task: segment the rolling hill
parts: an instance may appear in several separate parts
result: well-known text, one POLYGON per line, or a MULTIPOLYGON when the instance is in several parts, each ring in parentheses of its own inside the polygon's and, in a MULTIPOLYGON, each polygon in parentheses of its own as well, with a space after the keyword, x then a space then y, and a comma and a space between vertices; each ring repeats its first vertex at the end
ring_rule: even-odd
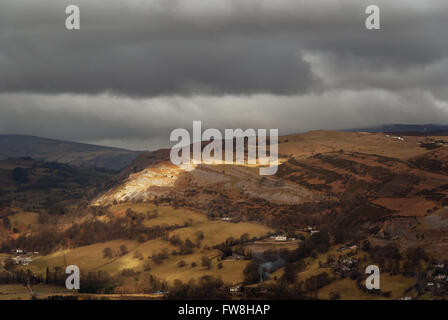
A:
POLYGON ((115 174, 110 170, 92 167, 78 167, 62 163, 39 161, 26 156, 22 158, 11 158, 0 161, 0 198, 1 206, 14 207, 20 207, 26 209, 48 209, 61 202, 60 207, 71 202, 78 202, 82 199, 88 199, 107 186, 109 186, 115 174))
POLYGON ((99 167, 116 170, 120 170, 127 166, 140 152, 116 148, 73 142, 50 139, 24 135, 0 135, 0 160, 9 158, 28 157, 38 160, 65 163, 78 166, 86 166, 99 167))
POLYGON ((266 292, 286 289, 284 274, 297 273, 287 285, 306 297, 331 298, 336 291, 344 299, 397 299, 404 295, 423 296, 424 287, 416 275, 423 270, 427 276, 439 276, 430 269, 448 259, 448 172, 447 167, 448 139, 443 135, 325 131, 321 130, 279 137, 279 168, 275 176, 260 176, 257 165, 208 164, 172 165, 167 148, 139 155, 125 168, 115 175, 106 170, 83 171, 60 164, 51 164, 26 158, 0 161, 4 195, 14 197, 11 208, 3 213, 4 254, 18 248, 41 252, 33 256, 33 264, 17 267, 18 271, 30 270, 42 278, 49 271, 57 278, 58 270, 72 262, 88 273, 106 272, 114 283, 113 293, 148 293, 160 290, 159 281, 172 288, 206 276, 220 277, 227 286, 243 283, 249 290, 243 294, 248 298, 269 298, 266 292), (62 200, 65 195, 72 196, 72 210, 65 210, 64 214, 46 212, 45 206, 36 211, 19 209, 19 202, 33 197, 33 192, 40 191, 62 200), (366 292, 362 287, 365 265, 380 265, 384 283, 382 294, 366 292), (251 266, 256 274, 252 279, 247 277, 251 266), (344 265, 356 259, 356 267, 344 265))
POLYGON ((245 165, 208 164, 172 165, 169 160, 168 153, 162 150, 152 155, 141 154, 124 172, 116 185, 93 201, 94 205, 108 206, 115 203, 138 202, 150 202, 191 208, 205 213, 212 218, 228 217, 238 221, 256 220, 277 227, 287 225, 291 228, 298 228, 308 221, 326 225, 345 241, 350 241, 358 237, 371 237, 374 243, 397 243, 404 248, 419 245, 424 245, 441 255, 448 257, 448 242, 443 241, 447 235, 442 225, 428 225, 424 220, 426 216, 445 214, 438 211, 448 204, 448 177, 446 165, 447 139, 442 136, 413 135, 403 136, 379 133, 324 131, 313 131, 307 133, 280 137, 279 142, 280 165, 276 176, 260 177, 256 167, 245 165), (358 231, 354 233, 348 230, 349 226, 358 231))
POLYGON ((448 125, 424 124, 388 124, 384 125, 362 128, 358 128, 346 130, 352 132, 367 132, 376 133, 380 132, 395 133, 415 133, 435 135, 448 135, 448 125))

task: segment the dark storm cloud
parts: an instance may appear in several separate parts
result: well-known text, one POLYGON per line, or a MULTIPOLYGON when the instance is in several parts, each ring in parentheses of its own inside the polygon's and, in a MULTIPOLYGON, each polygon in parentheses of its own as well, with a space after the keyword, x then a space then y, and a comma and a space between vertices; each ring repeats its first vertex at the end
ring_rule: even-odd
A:
MULTIPOLYGON (((200 20, 195 24, 194 17, 188 17, 188 8, 166 5, 160 7, 161 2, 153 2, 153 6, 135 2, 126 6, 115 1, 109 1, 103 7, 84 1, 79 4, 81 11, 81 30, 69 32, 64 27, 64 7, 61 3, 33 2, 23 9, 22 0, 9 4, 0 4, 0 18, 2 30, 0 37, 0 68, 2 72, 0 91, 6 92, 23 91, 55 93, 64 92, 93 94, 105 91, 126 95, 142 96, 204 94, 245 94, 260 93, 291 94, 308 92, 318 83, 297 47, 283 37, 247 37, 242 34, 219 34, 215 24, 206 16, 197 18, 205 20, 203 27, 200 20), (12 20, 8 17, 20 15, 22 19, 12 20)), ((212 14, 220 14, 211 9, 212 14)))
POLYGON ((136 44, 131 47, 113 48, 104 47, 81 53, 75 49, 71 54, 53 56, 51 50, 44 49, 44 55, 51 58, 41 63, 29 56, 15 64, 11 64, 3 69, 5 80, 0 86, 1 91, 16 91, 93 93, 108 91, 126 95, 149 96, 198 93, 203 94, 228 94, 265 93, 287 94, 307 92, 316 82, 311 73, 309 65, 303 61, 299 53, 286 43, 277 43, 273 41, 269 44, 241 39, 229 41, 184 41, 136 44))
POLYGON ((0 2, 0 71, 0 92, 24 91, 54 93, 87 93, 112 92, 125 95, 142 96, 205 94, 252 94, 256 93, 287 94, 300 94, 319 89, 322 79, 317 77, 303 57, 304 52, 329 53, 338 66, 375 71, 385 69, 398 71, 417 65, 427 65, 448 56, 448 39, 445 35, 447 27, 448 5, 443 1, 403 1, 395 2, 380 0, 375 2, 382 8, 382 31, 368 32, 364 26, 366 1, 265 1, 259 0, 231 1, 167 0, 151 1, 57 1, 7 0, 0 2), (78 4, 81 10, 81 30, 69 32, 65 28, 65 7, 69 4, 78 4))
POLYGON ((279 128, 282 134, 318 129, 339 129, 390 123, 446 123, 448 119, 448 21, 448 2, 444 0, 369 1, 333 0, 128 0, 64 0, 58 1, 0 0, 0 133, 20 133, 139 149, 150 149, 169 145, 169 132, 175 128, 191 128, 191 120, 202 120, 205 126, 219 128, 279 128), (76 3, 81 8, 81 31, 65 30, 65 6, 76 3), (366 5, 375 4, 381 8, 381 30, 369 31, 364 27, 366 5))

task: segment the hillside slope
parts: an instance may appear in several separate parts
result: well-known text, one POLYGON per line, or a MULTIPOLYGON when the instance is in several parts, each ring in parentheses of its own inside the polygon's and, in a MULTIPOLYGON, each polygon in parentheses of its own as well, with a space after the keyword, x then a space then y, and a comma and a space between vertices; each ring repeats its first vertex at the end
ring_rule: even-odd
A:
POLYGON ((100 191, 110 185, 115 174, 105 169, 79 167, 53 162, 38 161, 28 157, 23 158, 12 158, 4 160, 0 160, 0 208, 4 206, 9 207, 19 207, 29 209, 47 209, 57 204, 66 203, 90 198, 100 191))
POLYGON ((91 166, 107 168, 108 169, 119 170, 127 166, 140 152, 121 149, 80 143, 50 139, 23 135, 0 135, 0 160, 9 158, 28 157, 38 160, 57 162, 80 166, 91 166))
POLYGON ((267 177, 259 176, 257 167, 230 165, 171 165, 167 151, 160 151, 155 155, 142 155, 122 173, 118 183, 112 188, 94 200, 93 205, 108 205, 124 202, 152 202, 192 208, 206 213, 211 217, 229 217, 235 220, 257 220, 278 227, 298 228, 311 221, 315 224, 328 226, 341 241, 349 241, 364 237, 370 237, 377 243, 396 242, 405 247, 420 245, 431 245, 434 250, 447 253, 448 242, 444 240, 448 235, 441 224, 429 224, 424 221, 428 216, 441 213, 437 211, 448 204, 448 172, 445 167, 448 144, 445 137, 417 136, 398 136, 381 133, 322 131, 315 131, 302 134, 279 137, 280 166, 276 175, 267 177))

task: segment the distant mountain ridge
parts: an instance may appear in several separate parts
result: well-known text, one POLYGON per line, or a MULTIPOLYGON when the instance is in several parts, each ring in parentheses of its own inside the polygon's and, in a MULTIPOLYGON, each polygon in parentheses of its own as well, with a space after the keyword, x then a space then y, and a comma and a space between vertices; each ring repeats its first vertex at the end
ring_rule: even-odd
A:
POLYGON ((376 133, 380 132, 393 133, 424 133, 422 134, 432 133, 430 134, 438 133, 442 135, 448 135, 448 125, 426 124, 387 124, 383 125, 361 128, 356 128, 343 130, 349 132, 367 132, 376 133))
POLYGON ((141 152, 117 148, 74 142, 24 135, 0 135, 0 160, 9 158, 28 157, 38 160, 57 162, 80 166, 98 167, 116 170, 121 170, 131 163, 141 152))

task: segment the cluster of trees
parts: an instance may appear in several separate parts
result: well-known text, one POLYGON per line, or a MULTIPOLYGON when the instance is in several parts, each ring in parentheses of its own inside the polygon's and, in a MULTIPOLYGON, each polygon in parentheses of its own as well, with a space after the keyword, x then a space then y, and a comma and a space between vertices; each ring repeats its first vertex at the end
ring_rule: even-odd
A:
POLYGON ((317 295, 317 290, 327 285, 331 282, 331 279, 327 272, 322 272, 322 273, 310 277, 305 280, 304 285, 304 290, 306 293, 310 293, 315 295, 316 297, 317 295))
POLYGON ((280 279, 281 282, 291 284, 296 282, 297 278, 297 273, 304 270, 305 268, 305 264, 303 260, 300 260, 294 263, 287 263, 284 268, 284 272, 280 279))
POLYGON ((292 285, 286 284, 282 282, 278 282, 278 283, 266 285, 266 284, 253 287, 245 287, 243 294, 243 299, 261 299, 284 300, 294 300, 304 299, 308 298, 304 295, 302 287, 302 283, 296 283, 292 285))
POLYGON ((154 253, 151 257, 152 261, 157 264, 161 264, 163 261, 169 257, 168 250, 169 249, 165 248, 160 252, 158 253, 154 253))
POLYGON ((240 212, 240 207, 226 195, 221 193, 218 197, 208 202, 207 208, 208 216, 208 217, 213 219, 214 218, 226 216, 240 212))
POLYGON ((113 290, 114 293, 123 294, 128 293, 143 293, 166 292, 168 289, 168 284, 164 281, 158 278, 153 275, 146 273, 135 272, 131 269, 126 269, 121 272, 114 280, 114 284, 115 286, 113 290))
POLYGON ((12 270, 5 271, 1 271, 0 274, 0 284, 7 284, 18 283, 22 284, 31 283, 29 284, 39 283, 43 282, 43 279, 35 275, 29 270, 16 269, 12 269, 12 270))
POLYGON ((192 254, 193 252, 193 248, 200 246, 198 241, 197 244, 193 243, 188 237, 184 242, 178 235, 174 235, 169 238, 169 242, 174 246, 178 246, 180 250, 173 250, 173 255, 177 255, 177 254, 181 255, 185 255, 192 254))
POLYGON ((248 264, 247 264, 243 271, 244 279, 244 284, 249 284, 258 283, 260 280, 261 274, 260 270, 261 266, 259 262, 253 260, 248 264))
POLYGON ((122 245, 118 248, 120 249, 116 252, 115 252, 109 247, 104 248, 103 251, 103 258, 109 259, 113 259, 111 258, 122 256, 128 253, 128 250, 126 246, 124 245, 122 245))
POLYGON ((145 213, 140 213, 135 211, 130 208, 128 208, 125 213, 126 217, 132 221, 137 224, 142 224, 145 219, 149 220, 158 217, 158 211, 157 209, 151 210, 153 211, 148 211, 145 213))
POLYGON ((319 289, 329 284, 332 280, 328 273, 324 272, 310 277, 304 281, 296 282, 297 271, 303 266, 295 264, 287 264, 285 267, 285 273, 288 275, 284 275, 277 283, 268 285, 264 284, 256 287, 246 287, 243 294, 244 298, 251 299, 257 298, 268 299, 312 299, 316 298, 317 292, 319 289))
POLYGON ((243 271, 245 284, 250 284, 259 282, 263 272, 262 265, 265 262, 272 262, 277 261, 285 264, 285 271, 280 282, 284 285, 295 282, 297 273, 305 268, 304 259, 308 257, 317 257, 317 253, 323 253, 328 251, 330 238, 328 232, 323 230, 320 232, 315 234, 308 239, 301 242, 296 250, 283 249, 279 250, 266 250, 261 256, 257 256, 247 265, 243 271))
POLYGON ((58 247, 64 247, 69 242, 72 247, 82 246, 118 239, 136 239, 139 241, 144 241, 160 237, 170 231, 181 227, 179 226, 159 226, 147 227, 131 217, 125 216, 108 222, 98 221, 88 221, 81 224, 75 224, 65 231, 61 232, 56 229, 49 230, 30 235, 22 235, 16 239, 12 239, 8 240, 3 243, 5 249, 23 248, 29 251, 39 251, 44 254, 50 253, 54 249, 58 247))
POLYGON ((422 260, 427 262, 429 258, 424 249, 420 247, 415 247, 417 248, 408 248, 405 253, 406 258, 404 262, 403 261, 402 271, 403 275, 408 276, 414 276, 421 272, 423 267, 422 266, 421 262, 422 260))
POLYGON ((236 239, 232 237, 228 237, 225 241, 219 244, 214 246, 213 248, 218 250, 222 252, 224 258, 225 257, 230 256, 234 253, 240 254, 241 255, 245 255, 249 253, 244 252, 244 250, 242 246, 243 244, 248 242, 257 240, 257 238, 255 237, 251 239, 249 237, 249 233, 245 233, 241 235, 239 239, 236 239))
POLYGON ((338 244, 361 241, 366 238, 366 235, 375 234, 379 231, 379 226, 384 218, 392 214, 392 211, 384 207, 371 203, 365 194, 364 195, 353 192, 353 198, 343 199, 324 220, 322 223, 327 224, 329 232, 333 235, 335 244, 338 244))
POLYGON ((398 247, 393 244, 388 244, 384 246, 375 246, 373 249, 366 239, 362 244, 362 248, 370 253, 371 258, 379 266, 382 271, 391 273, 393 275, 401 274, 405 276, 416 276, 423 268, 421 262, 429 260, 429 257, 423 248, 419 247, 415 247, 407 248, 403 254, 401 254, 398 247))
POLYGON ((229 288, 225 286, 221 279, 210 276, 204 276, 197 280, 192 279, 188 283, 184 283, 179 280, 175 280, 173 285, 169 289, 168 295, 168 299, 175 300, 195 299, 200 300, 208 299, 217 300, 230 299, 229 288))
MULTIPOLYGON (((58 266, 51 269, 47 267, 45 274, 43 277, 33 274, 33 272, 29 270, 17 269, 9 270, 0 272, 0 284, 35 284, 44 283, 49 285, 64 286, 67 276, 64 269, 58 266)), ((99 271, 95 272, 81 273, 82 285, 80 289, 80 293, 111 293, 113 289, 116 279, 108 274, 107 272, 99 271)))
POLYGON ((51 271, 49 267, 46 268, 46 270, 44 282, 46 284, 62 286, 65 286, 65 281, 67 277, 66 273, 65 275, 65 270, 61 267, 57 266, 52 269, 51 271))

